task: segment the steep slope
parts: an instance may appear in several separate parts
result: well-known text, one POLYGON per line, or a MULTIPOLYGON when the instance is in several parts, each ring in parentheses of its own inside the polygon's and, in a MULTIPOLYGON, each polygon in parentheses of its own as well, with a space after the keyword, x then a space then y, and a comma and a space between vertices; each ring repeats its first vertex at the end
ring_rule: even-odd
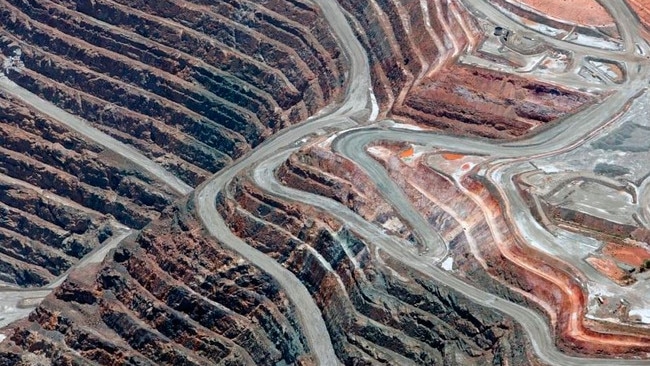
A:
MULTIPOLYGON (((450 269, 474 285, 545 313, 557 336, 557 345, 567 353, 590 355, 607 355, 634 357, 650 351, 650 335, 642 328, 602 324, 585 317, 587 298, 575 276, 571 265, 517 241, 506 220, 499 201, 495 200, 495 194, 484 182, 472 178, 471 168, 478 159, 450 153, 413 155, 412 148, 405 144, 381 142, 367 148, 374 158, 378 160, 424 218, 445 239, 450 251, 450 269)), ((383 226, 390 233, 386 222, 393 221, 391 226, 400 228, 394 235, 413 232, 411 228, 401 223, 396 225, 399 215, 385 208, 385 200, 358 165, 331 151, 328 143, 318 142, 307 146, 290 158, 279 171, 285 183, 294 188, 319 194, 333 199, 349 207, 367 220, 383 226)))
POLYGON ((360 40, 368 52, 373 70, 373 82, 378 99, 387 117, 428 128, 462 134, 483 136, 493 138, 510 138, 527 134, 539 126, 553 122, 595 100, 589 95, 521 76, 464 65, 456 64, 457 57, 469 49, 475 49, 484 36, 483 31, 460 2, 430 1, 378 0, 359 2, 343 0, 341 4, 352 14, 360 40))
POLYGON ((334 40, 314 6, 299 2, 287 6, 276 2, 228 1, 212 7, 206 4, 176 1, 155 2, 143 1, 9 1, 2 2, 0 38, 0 49, 9 57, 19 51, 21 68, 7 68, 6 74, 21 86, 90 121, 98 128, 121 140, 134 145, 193 185, 198 183, 281 128, 302 120, 335 98, 341 90, 343 67, 334 40))
POLYGON ((630 6, 636 13, 645 27, 650 27, 650 1, 644 0, 627 0, 627 2, 630 6))
POLYGON ((63 273, 101 242, 112 234, 112 223, 115 219, 124 225, 138 229, 157 217, 163 209, 178 197, 177 193, 100 146, 85 141, 83 137, 66 129, 62 124, 38 113, 14 99, 0 94, 0 200, 0 254, 2 265, 2 282, 24 286, 44 285, 63 273))
POLYGON ((302 341, 300 330, 295 328, 294 313, 283 292, 272 279, 234 254, 223 249, 219 243, 207 238, 185 203, 171 206, 155 224, 149 225, 135 242, 124 243, 105 263, 76 272, 32 313, 29 320, 14 323, 11 337, 0 345, 0 360, 13 364, 46 358, 56 362, 111 364, 119 363, 204 365, 221 363, 232 365, 274 365, 283 360, 288 363, 309 362, 310 356, 302 341))
POLYGON ((508 363, 525 364, 531 362, 523 347, 525 342, 515 324, 500 314, 473 305, 452 290, 430 280, 413 270, 397 267, 397 271, 383 262, 381 254, 371 241, 362 239, 354 231, 328 215, 301 204, 274 197, 253 186, 245 176, 237 179, 220 199, 219 205, 223 216, 227 217, 233 231, 256 248, 274 258, 296 274, 306 284, 322 311, 339 359, 346 364, 372 363, 377 361, 392 364, 447 364, 454 361, 479 365, 508 363))
POLYGON ((2 179, 0 241, 1 281, 22 286, 45 285, 63 273, 110 235, 115 222, 138 230, 157 218, 162 210, 179 197, 179 193, 135 164, 66 126, 67 121, 48 112, 47 101, 84 119, 90 126, 119 141, 128 144, 193 187, 282 128, 300 121, 337 98, 342 89, 344 64, 333 37, 315 6, 300 2, 279 2, 227 1, 215 6, 191 2, 35 1, 8 0, 0 4, 0 51, 5 55, 0 77, 6 92, 0 95, 0 171, 2 179), (12 94, 11 81, 38 95, 22 101, 12 94))

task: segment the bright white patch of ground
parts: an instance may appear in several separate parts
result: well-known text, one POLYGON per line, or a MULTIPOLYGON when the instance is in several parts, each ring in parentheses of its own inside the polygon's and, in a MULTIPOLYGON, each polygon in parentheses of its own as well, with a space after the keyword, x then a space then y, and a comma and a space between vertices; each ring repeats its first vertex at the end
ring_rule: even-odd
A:
POLYGON ((441 266, 444 270, 451 271, 453 270, 453 257, 447 257, 441 264, 441 266))
POLYGON ((413 130, 417 131, 421 131, 424 129, 422 128, 414 125, 398 123, 394 123, 392 126, 393 128, 398 129, 413 130))
POLYGON ((338 135, 338 133, 335 133, 330 136, 325 140, 324 140, 320 143, 319 144, 320 147, 327 147, 331 146, 331 143, 335 140, 338 135))
POLYGON ((375 122, 379 114, 379 108, 376 97, 373 91, 371 86, 371 88, 369 88, 370 93, 371 105, 371 113, 369 119, 370 122, 375 122))
POLYGON ((377 158, 382 159, 388 159, 392 154, 392 153, 389 149, 379 146, 371 146, 367 148, 367 152, 371 155, 377 158))
POLYGON ((629 315, 632 316, 640 316, 641 318, 641 322, 646 324, 650 324, 650 309, 633 309, 629 311, 629 315))

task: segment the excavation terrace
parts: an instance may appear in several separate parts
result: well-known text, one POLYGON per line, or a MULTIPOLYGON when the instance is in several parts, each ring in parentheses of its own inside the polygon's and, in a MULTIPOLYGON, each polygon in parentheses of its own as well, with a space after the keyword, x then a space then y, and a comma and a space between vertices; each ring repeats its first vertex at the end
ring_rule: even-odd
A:
POLYGON ((582 1, 575 3, 502 0, 461 1, 431 0, 309 0, 139 1, 0 0, 0 213, 0 364, 279 365, 389 364, 394 365, 642 365, 650 358, 650 298, 647 294, 650 253, 650 219, 647 160, 649 51, 644 27, 648 12, 643 1, 582 1))

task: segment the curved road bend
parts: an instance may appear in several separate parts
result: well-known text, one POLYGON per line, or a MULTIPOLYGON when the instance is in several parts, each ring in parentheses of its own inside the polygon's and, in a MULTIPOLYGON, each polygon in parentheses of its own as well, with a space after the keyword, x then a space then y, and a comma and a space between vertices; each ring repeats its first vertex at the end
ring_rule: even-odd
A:
MULTIPOLYGON (((327 126, 353 125, 352 121, 342 116, 363 112, 367 103, 370 84, 366 55, 354 36, 340 9, 331 1, 318 1, 351 62, 350 85, 344 104, 330 115, 314 119, 278 134, 250 153, 230 168, 216 175, 198 189, 195 195, 199 215, 211 234, 276 278, 297 307, 302 326, 310 346, 321 364, 328 365, 337 362, 330 341, 326 339, 327 331, 318 309, 302 284, 290 273, 276 262, 254 249, 232 234, 217 211, 215 205, 216 195, 240 172, 258 162, 273 158, 272 162, 280 161, 286 152, 278 152, 285 146, 295 146, 296 141, 327 126)), ((437 268, 428 260, 409 251, 400 250, 404 243, 394 241, 360 218, 354 219, 349 216, 343 216, 353 222, 362 235, 365 230, 376 230, 364 233, 383 244, 384 250, 405 264, 420 270, 441 282, 457 290, 478 304, 502 310, 520 322, 530 337, 535 351, 546 362, 562 365, 582 365, 586 362, 596 365, 633 364, 647 364, 646 360, 589 359, 572 357, 563 354, 556 349, 545 320, 533 311, 472 287, 453 276, 437 268)), ((567 141, 580 140, 567 125, 573 124, 566 121, 524 143, 515 143, 511 146, 503 144, 498 148, 500 156, 519 157, 523 154, 533 154, 551 150, 558 150, 567 145, 567 141)), ((458 138, 443 135, 421 134, 414 131, 384 131, 389 139, 397 134, 406 141, 417 140, 430 145, 437 145, 445 141, 452 147, 492 154, 497 146, 481 141, 458 138)), ((604 104, 588 109, 573 117, 585 134, 607 122, 599 117, 608 116, 624 107, 631 95, 628 89, 611 96, 604 104)), ((321 205, 332 212, 348 212, 347 208, 322 205, 322 197, 309 195, 305 203, 321 205)), ((262 188, 272 182, 266 167, 266 173, 256 177, 262 188)), ((291 199, 299 198, 296 191, 290 191, 291 199)), ((370 134, 371 139, 378 139, 377 135, 370 134)), ((592 54, 598 50, 587 49, 592 54)))
MULTIPOLYGON (((384 198, 394 207, 399 217, 404 220, 414 234, 418 241, 424 248, 422 254, 433 258, 437 261, 442 261, 448 253, 448 249, 444 240, 438 232, 434 230, 432 226, 415 208, 404 192, 402 188, 397 185, 389 175, 382 165, 367 154, 365 149, 367 145, 356 141, 348 141, 344 138, 336 138, 332 144, 332 149, 350 160, 357 162, 371 179, 379 190, 384 198)), ((359 133, 363 133, 364 129, 350 131, 349 136, 355 136, 359 133)), ((377 136, 373 134, 373 140, 376 140, 377 136)), ((392 136, 386 140, 393 140, 392 136)))
MULTIPOLYGON (((619 90, 602 104, 596 105, 568 118, 561 123, 529 139, 507 144, 496 144, 483 141, 412 131, 383 131, 375 129, 358 129, 344 133, 334 141, 334 145, 344 154, 364 167, 379 185, 388 180, 385 171, 371 158, 366 154, 363 147, 372 141, 380 139, 415 142, 431 146, 444 147, 465 152, 484 154, 502 158, 519 158, 523 155, 531 157, 552 152, 557 153, 574 147, 582 142, 585 137, 607 125, 613 117, 624 110, 630 99, 639 94, 644 86, 641 81, 647 72, 640 73, 642 64, 638 63, 640 75, 635 75, 627 87, 619 90)), ((577 358, 564 355, 555 349, 549 330, 543 318, 531 311, 473 288, 428 263, 423 263, 420 269, 429 268, 424 271, 442 282, 452 286, 479 303, 501 309, 522 323, 530 337, 537 353, 544 361, 564 365, 583 364, 587 361, 591 364, 644 364, 648 361, 610 360, 577 358), (476 300, 484 299, 487 294, 490 302, 476 300)), ((324 205, 321 197, 309 195, 303 202, 318 205, 329 212, 341 213, 343 208, 324 205)), ((259 169, 266 173, 261 175, 258 169, 255 175, 258 184, 263 188, 263 181, 270 179, 268 164, 262 164, 259 169)), ((354 222, 357 228, 365 227, 362 219, 352 220, 350 216, 346 215, 340 217, 348 222, 354 222)), ((399 202, 399 191, 386 184, 384 191, 393 191, 393 203, 399 202)), ((282 191, 276 184, 271 185, 267 180, 266 185, 275 193, 281 195, 282 191)), ((383 248, 400 258, 402 251, 394 252, 394 245, 383 248)), ((283 197, 289 199, 301 197, 295 190, 283 197)), ((416 256, 404 260, 405 264, 412 263, 414 259, 422 261, 422 257, 416 256)), ((375 243, 380 232, 370 237, 375 243)), ((279 157, 272 160, 281 161, 279 157)))
POLYGON ((511 29, 519 29, 529 33, 533 33, 541 39, 554 47, 561 49, 571 48, 575 53, 581 56, 588 56, 599 57, 607 59, 626 53, 628 60, 640 60, 640 56, 635 55, 635 43, 643 47, 646 43, 634 29, 630 30, 632 25, 638 24, 635 16, 623 0, 600 0, 598 1, 612 16, 617 23, 623 46, 621 50, 604 50, 555 38, 528 28, 509 17, 487 0, 476 1, 470 0, 460 0, 467 9, 472 9, 474 13, 479 12, 482 18, 489 18, 491 21, 511 29), (631 20, 628 23, 618 22, 619 19, 631 20))
MULTIPOLYGON (((482 155, 491 157, 487 164, 494 164, 496 159, 509 159, 498 161, 501 169, 492 169, 488 177, 496 186, 503 187, 501 191, 510 214, 528 212, 528 208, 518 195, 512 181, 516 171, 505 168, 517 162, 525 162, 535 157, 558 154, 576 147, 597 131, 601 132, 612 124, 612 115, 616 116, 624 111, 630 99, 634 98, 643 87, 637 83, 627 89, 623 89, 608 98, 606 103, 598 104, 569 117, 564 121, 528 139, 514 143, 489 141, 422 131, 391 129, 381 129, 373 126, 342 132, 332 143, 333 147, 348 158, 364 168, 371 178, 376 182, 389 202, 393 204, 400 214, 408 220, 414 215, 424 221, 420 215, 404 197, 404 193, 388 176, 384 168, 366 153, 365 147, 372 142, 380 140, 406 142, 451 150, 470 155, 482 155), (388 179, 392 186, 385 183, 388 179), (536 143, 529 143, 532 139, 536 143)), ((533 225, 532 218, 527 215, 518 214, 510 217, 522 233, 539 243, 537 247, 565 259, 574 258, 561 243, 557 243, 557 239, 537 225, 533 225)), ((585 263, 574 263, 587 278, 595 282, 610 281, 585 263)), ((420 236, 436 231, 427 226, 425 230, 420 230, 420 236)), ((444 242, 438 251, 434 252, 434 256, 446 248, 444 242)), ((412 226, 415 221, 408 221, 412 226)))
MULTIPOLYGON (((304 124, 291 128, 272 138, 229 168, 214 176, 197 190, 194 197, 199 215, 211 234, 274 277, 287 291, 297 310, 311 350, 322 365, 331 365, 337 362, 326 328, 319 311, 306 289, 293 274, 265 255, 249 246, 231 233, 216 210, 215 203, 216 196, 236 174, 280 149, 326 127, 354 125, 352 121, 342 116, 363 113, 371 97, 369 90, 371 90, 368 63, 365 52, 357 40, 337 3, 325 0, 317 0, 350 62, 349 85, 344 103, 331 115, 309 120, 304 124)), ((383 246, 386 251, 405 264, 421 270, 436 279, 461 292, 477 303, 502 310, 520 321, 530 336, 535 350, 540 357, 547 362, 565 365, 583 365, 587 359, 570 357, 558 352, 555 348, 545 321, 534 312, 474 288, 429 263, 422 263, 422 258, 410 252, 396 249, 404 243, 394 242, 381 232, 375 232, 375 237, 389 240, 383 246)), ((19 87, 4 77, 0 77, 0 88, 33 106, 38 110, 64 123, 74 130, 135 163, 168 184, 179 193, 186 194, 192 191, 190 187, 134 149, 89 126, 86 122, 62 110, 19 87)), ((589 363, 595 365, 630 364, 648 364, 644 361, 588 359, 589 363)), ((355 222, 359 229, 368 223, 359 218, 355 222)), ((591 54, 599 54, 598 50, 588 49, 591 54)), ((371 224, 367 229, 378 230, 371 224)))
POLYGON ((546 154, 551 151, 557 153, 568 146, 573 146, 594 130, 607 124, 611 119, 611 114, 617 114, 624 110, 630 99, 639 93, 643 84, 638 81, 608 97, 607 103, 598 104, 568 118, 560 124, 539 133, 532 138, 512 143, 499 144, 482 140, 472 139, 426 132, 409 130, 398 132, 394 130, 378 130, 374 127, 362 128, 341 133, 332 143, 333 150, 351 160, 357 162, 372 179, 384 198, 395 208, 399 216, 406 221, 419 241, 423 245, 428 256, 441 260, 446 256, 448 248, 439 233, 432 229, 425 219, 412 205, 404 192, 389 176, 385 169, 364 150, 370 142, 382 140, 413 143, 444 148, 476 155, 487 155, 497 158, 513 158, 546 154), (580 134, 575 134, 579 125, 580 134))
POLYGON ((587 364, 596 366, 629 365, 647 365, 649 360, 634 360, 587 358, 569 356, 559 351, 555 346, 554 340, 551 336, 552 332, 544 317, 532 310, 476 288, 464 282, 453 275, 437 267, 430 259, 416 254, 406 246, 403 241, 385 234, 382 230, 353 212, 346 206, 328 198, 284 186, 276 179, 274 172, 293 150, 282 151, 256 166, 253 176, 256 184, 268 192, 285 200, 302 202, 334 215, 346 223, 366 240, 378 246, 388 254, 406 266, 413 268, 427 275, 436 281, 461 293, 473 302, 505 313, 517 321, 524 329, 528 335, 537 356, 544 362, 555 365, 568 366, 582 366, 587 364))
POLYGON ((336 127, 341 128, 354 126, 355 122, 345 116, 360 116, 369 112, 367 106, 371 103, 374 115, 374 106, 368 61, 365 51, 358 41, 337 2, 329 0, 315 0, 322 10, 341 47, 348 59, 349 67, 348 84, 344 101, 332 112, 326 115, 313 117, 302 123, 276 134, 232 165, 218 173, 198 187, 194 194, 198 215, 209 233, 230 249, 235 251, 273 277, 285 290, 288 297, 293 303, 310 349, 320 364, 324 366, 339 364, 330 337, 320 311, 304 285, 289 271, 274 260, 250 246, 232 233, 216 209, 216 196, 234 177, 257 162, 263 160, 285 146, 294 146, 297 141, 326 127, 336 127))

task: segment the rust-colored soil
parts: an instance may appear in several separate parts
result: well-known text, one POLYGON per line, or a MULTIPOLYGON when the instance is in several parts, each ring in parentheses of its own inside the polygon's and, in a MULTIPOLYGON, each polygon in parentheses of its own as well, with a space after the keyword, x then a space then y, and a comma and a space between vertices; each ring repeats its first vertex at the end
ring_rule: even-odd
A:
MULTIPOLYGON (((650 350, 650 336, 625 329, 613 334, 607 329, 594 329, 584 322, 587 297, 579 283, 575 279, 571 265, 549 256, 517 241, 506 220, 506 215, 493 193, 481 182, 466 175, 461 180, 462 190, 448 179, 436 179, 437 172, 421 163, 411 167, 399 162, 388 160, 382 163, 389 170, 392 179, 398 182, 418 210, 433 223, 433 218, 444 217, 447 209, 454 211, 460 222, 454 218, 437 228, 444 237, 444 230, 465 220, 465 225, 472 228, 464 232, 474 238, 476 244, 467 243, 471 252, 491 277, 534 302, 547 311, 551 321, 557 332, 558 346, 564 350, 586 354, 636 354, 650 350), (471 217, 466 213, 474 213, 471 217)), ((597 263, 622 284, 629 284, 630 279, 615 270, 616 264, 611 258, 597 263)))
POLYGON ((616 282, 620 284, 626 284, 630 279, 629 275, 619 267, 618 267, 614 261, 609 258, 590 257, 585 260, 599 271, 616 282))
POLYGON ((648 28, 650 24, 650 0, 628 0, 628 3, 630 6, 637 14, 641 20, 642 23, 648 28))
POLYGON ((607 243, 602 250, 603 254, 610 256, 621 262, 625 263, 632 266, 638 267, 642 265, 646 259, 650 259, 650 251, 641 247, 633 245, 626 245, 614 243, 607 243))
POLYGON ((566 90, 553 85, 540 83, 511 74, 507 74, 470 66, 450 65, 443 71, 431 78, 427 78, 410 90, 403 105, 394 107, 393 112, 424 126, 440 128, 455 133, 477 135, 492 138, 509 138, 526 134, 535 128, 573 112, 593 99, 587 95, 579 92, 566 90))
POLYGON ((407 149, 404 150, 399 153, 400 158, 407 158, 413 156, 414 152, 414 148, 412 146, 407 149))
POLYGON ((464 157, 465 156, 461 154, 449 153, 443 153, 442 156, 445 160, 458 160, 464 157))
MULTIPOLYGON (((601 26, 610 25, 614 23, 613 19, 607 11, 599 4, 593 0, 519 0, 518 2, 536 10, 541 13, 553 18, 569 22, 587 26, 601 26)), ((641 2, 650 3, 642 0, 641 2)))

